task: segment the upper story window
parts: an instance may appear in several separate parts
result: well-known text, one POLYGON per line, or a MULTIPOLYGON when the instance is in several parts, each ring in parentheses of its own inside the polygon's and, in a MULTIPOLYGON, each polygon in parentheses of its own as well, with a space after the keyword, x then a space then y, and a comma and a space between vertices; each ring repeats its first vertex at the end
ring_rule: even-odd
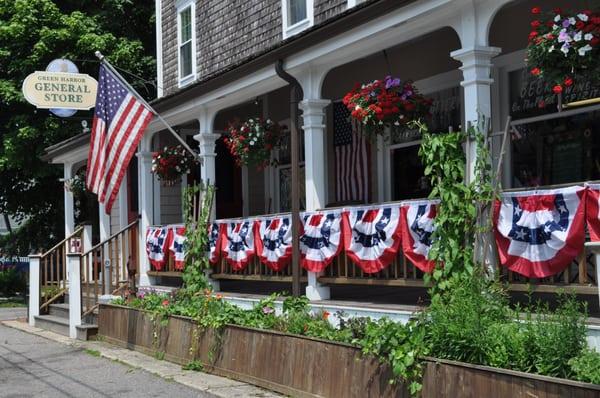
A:
POLYGON ((195 28, 195 4, 193 0, 185 0, 177 3, 178 25, 178 73, 179 87, 185 86, 195 80, 196 68, 195 28))
POLYGON ((298 33, 313 25, 314 21, 314 9, 313 0, 282 0, 282 11, 283 33, 283 38, 285 39, 298 33))

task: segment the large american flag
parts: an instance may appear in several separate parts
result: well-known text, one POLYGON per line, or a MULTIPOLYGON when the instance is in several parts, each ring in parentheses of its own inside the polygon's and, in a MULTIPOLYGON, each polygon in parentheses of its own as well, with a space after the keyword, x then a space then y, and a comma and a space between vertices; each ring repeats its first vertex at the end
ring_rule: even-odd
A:
POLYGON ((121 182, 145 129, 153 116, 153 112, 133 93, 127 89, 125 84, 101 63, 99 74, 99 81, 88 158, 86 182, 88 190, 98 195, 99 202, 104 204, 106 213, 110 213, 111 209, 120 187, 121 182))
POLYGON ((334 129, 336 197, 336 202, 355 201, 360 201, 364 203, 368 203, 370 190, 369 161, 369 144, 365 135, 357 132, 354 126, 355 124, 350 121, 350 112, 342 102, 334 102, 333 107, 334 129))

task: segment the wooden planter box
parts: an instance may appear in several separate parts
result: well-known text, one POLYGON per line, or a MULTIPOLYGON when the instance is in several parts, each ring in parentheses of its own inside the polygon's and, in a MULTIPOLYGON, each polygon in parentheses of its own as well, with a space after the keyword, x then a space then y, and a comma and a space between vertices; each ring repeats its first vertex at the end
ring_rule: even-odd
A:
MULTIPOLYGON (((338 397, 342 398, 389 397, 411 397, 402 384, 389 385, 392 374, 389 366, 372 357, 362 355, 359 349, 350 345, 293 335, 230 325, 225 327, 220 334, 214 329, 200 330, 190 318, 172 316, 166 326, 156 325, 150 313, 126 307, 111 305, 100 305, 98 322, 99 328, 98 334, 109 342, 152 355, 162 353, 167 360, 184 365, 197 358, 203 363, 207 372, 251 383, 292 396, 305 397, 338 397)), ((504 397, 528 397, 549 398, 568 397, 583 398, 600 397, 600 386, 508 370, 428 358, 424 376, 422 397, 483 397, 487 398, 504 397)))

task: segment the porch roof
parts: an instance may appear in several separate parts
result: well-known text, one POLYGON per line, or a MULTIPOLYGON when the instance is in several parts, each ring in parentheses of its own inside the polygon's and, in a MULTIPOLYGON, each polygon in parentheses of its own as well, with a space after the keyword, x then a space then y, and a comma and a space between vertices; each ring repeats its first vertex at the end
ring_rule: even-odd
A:
POLYGON ((244 76, 259 70, 291 55, 297 53, 325 40, 351 30, 360 25, 384 15, 392 10, 400 8, 418 0, 368 0, 333 17, 311 27, 300 33, 282 41, 262 52, 253 54, 237 63, 231 65, 198 81, 178 90, 171 94, 154 100, 151 103, 158 112, 164 112, 186 101, 215 90, 244 76))
POLYGON ((90 137, 91 133, 87 132, 85 133, 81 133, 51 146, 45 148, 45 153, 41 157, 41 161, 52 162, 56 158, 67 153, 80 148, 89 144, 90 137))

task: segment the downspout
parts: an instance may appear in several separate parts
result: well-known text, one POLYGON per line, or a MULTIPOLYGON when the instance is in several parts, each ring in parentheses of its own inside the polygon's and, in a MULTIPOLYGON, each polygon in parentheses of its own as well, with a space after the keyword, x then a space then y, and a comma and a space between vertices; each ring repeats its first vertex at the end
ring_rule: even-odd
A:
POLYGON ((278 76, 290 84, 290 117, 291 155, 291 172, 292 176, 291 209, 292 245, 292 293, 294 297, 300 297, 300 270, 299 231, 298 224, 300 220, 299 211, 299 139, 298 135, 300 131, 298 113, 299 115, 298 106, 303 97, 303 91, 299 82, 291 75, 284 70, 283 64, 283 60, 279 59, 275 66, 275 70, 278 76))

